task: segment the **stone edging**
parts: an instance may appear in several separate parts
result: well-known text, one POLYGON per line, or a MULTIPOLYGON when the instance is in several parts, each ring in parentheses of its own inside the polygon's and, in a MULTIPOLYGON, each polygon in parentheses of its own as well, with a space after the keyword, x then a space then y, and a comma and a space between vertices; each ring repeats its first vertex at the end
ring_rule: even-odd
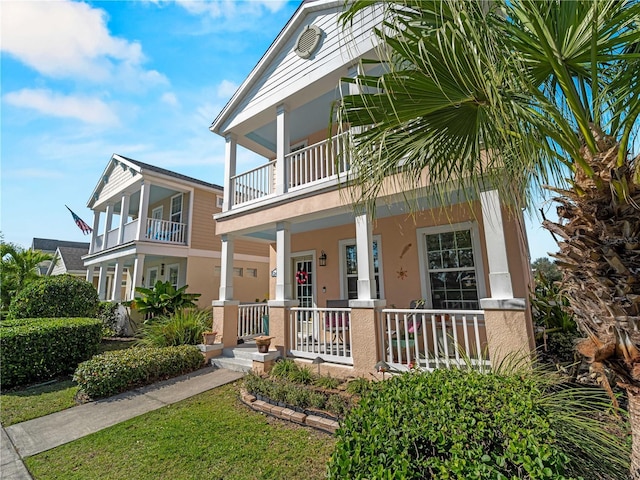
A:
POLYGON ((280 419, 315 428, 323 431, 327 433, 334 434, 340 424, 336 421, 314 415, 309 415, 295 411, 289 408, 277 406, 257 399, 243 389, 241 391, 241 401, 254 410, 276 417, 280 419))

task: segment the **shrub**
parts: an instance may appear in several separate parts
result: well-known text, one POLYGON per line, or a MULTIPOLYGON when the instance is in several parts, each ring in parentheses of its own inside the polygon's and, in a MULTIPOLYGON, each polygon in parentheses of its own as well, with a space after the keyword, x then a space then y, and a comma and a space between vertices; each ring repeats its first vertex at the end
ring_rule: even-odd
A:
POLYGON ((319 387, 326 389, 333 389, 337 388, 340 384, 340 380, 337 379, 330 376, 320 376, 315 379, 314 384, 319 387))
POLYGON ((99 299, 96 291, 92 284, 71 275, 62 275, 42 277, 31 283, 21 290, 12 300, 9 311, 9 316, 13 318, 30 318, 95 317, 98 311, 99 299))
POLYGON ((144 346, 161 347, 183 345, 196 345, 202 343, 202 333, 208 330, 212 322, 212 312, 208 310, 186 309, 184 310, 179 310, 168 316, 157 317, 151 322, 145 323, 140 329, 138 344, 144 346))
POLYGON ((97 398, 111 396, 131 389, 190 372, 200 368, 204 362, 203 356, 195 346, 183 346, 156 348, 134 348, 109 352, 95 356, 91 359, 80 364, 76 370, 73 378, 78 384, 81 390, 92 398, 97 398))
POLYGON ((0 350, 1 386, 5 388, 51 378, 60 375, 72 372, 79 363, 89 358, 97 352, 101 340, 102 326, 100 320, 85 318, 60 318, 58 319, 18 319, 5 321, 0 328, 0 350))
POLYGON ((574 389, 555 390, 533 373, 504 375, 455 370, 437 370, 431 373, 410 372, 384 382, 362 397, 358 405, 348 413, 338 432, 338 443, 329 465, 329 478, 391 478, 388 473, 393 471, 393 478, 419 479, 472 478, 494 478, 563 479, 580 475, 586 478, 621 478, 628 449, 617 437, 596 424, 584 395, 576 394, 572 402, 569 392, 574 389))
POLYGON ((107 301, 99 302, 97 314, 97 318, 101 320, 103 324, 103 336, 108 337, 118 335, 118 318, 117 314, 118 310, 118 303, 107 301))
POLYGON ((368 392, 373 389, 374 384, 370 381, 366 379, 361 377, 356 378, 351 380, 347 383, 346 387, 346 391, 352 394, 357 395, 362 395, 368 392))
POLYGON ((292 379, 298 373, 300 369, 293 359, 286 359, 280 358, 274 365, 270 372, 270 376, 277 378, 292 379))
POLYGON ((159 280, 155 284, 153 289, 149 289, 142 287, 136 287, 135 291, 141 295, 137 297, 131 302, 132 307, 136 309, 142 314, 152 318, 158 315, 169 315, 179 310, 186 308, 193 308, 197 307, 196 300, 202 295, 198 293, 194 294, 186 293, 188 285, 176 289, 169 281, 163 282, 159 280))

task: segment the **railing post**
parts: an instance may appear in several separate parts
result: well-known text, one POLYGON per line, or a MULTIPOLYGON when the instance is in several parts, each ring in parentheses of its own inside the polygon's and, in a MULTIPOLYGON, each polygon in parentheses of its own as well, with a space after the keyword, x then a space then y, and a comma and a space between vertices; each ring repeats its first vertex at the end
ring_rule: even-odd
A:
POLYGON ((531 322, 526 314, 526 303, 524 299, 488 299, 480 299, 480 304, 484 311, 486 334, 490 361, 493 368, 498 367, 502 362, 514 363, 528 362, 535 349, 535 336, 531 322))
POLYGON ((386 303, 384 300, 370 300, 366 301, 358 300, 351 300, 348 305, 351 309, 350 324, 350 339, 353 362, 353 367, 357 375, 365 376, 375 371, 375 366, 377 362, 383 358, 380 349, 380 330, 377 317, 378 313, 377 310, 383 308, 386 303))
POLYGON ((231 300, 220 300, 212 302, 213 310, 213 319, 212 328, 221 335, 224 348, 232 348, 236 346, 238 341, 238 312, 239 302, 231 300))
POLYGON ((289 341, 290 335, 290 308, 298 305, 298 300, 271 300, 268 302, 269 308, 269 336, 273 337, 271 344, 284 357, 291 348, 289 341))

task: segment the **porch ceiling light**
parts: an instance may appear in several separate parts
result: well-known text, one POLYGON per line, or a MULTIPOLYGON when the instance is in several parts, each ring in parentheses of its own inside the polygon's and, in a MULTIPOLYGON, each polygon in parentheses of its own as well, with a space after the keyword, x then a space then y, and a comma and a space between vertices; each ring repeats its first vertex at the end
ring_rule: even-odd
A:
POLYGON ((314 25, 308 25, 301 32, 296 41, 294 51, 299 57, 306 59, 310 57, 316 50, 319 45, 322 34, 322 30, 318 27, 314 25))
POLYGON ((319 266, 326 266, 327 262, 327 256, 323 249, 321 252, 321 254, 319 257, 319 266))

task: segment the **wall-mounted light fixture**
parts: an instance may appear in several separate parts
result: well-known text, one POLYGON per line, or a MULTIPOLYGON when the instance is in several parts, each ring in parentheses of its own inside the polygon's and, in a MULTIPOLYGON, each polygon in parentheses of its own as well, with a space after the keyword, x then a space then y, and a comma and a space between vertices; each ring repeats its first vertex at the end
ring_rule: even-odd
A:
POLYGON ((327 264, 327 256, 323 249, 321 252, 321 254, 319 257, 319 266, 326 266, 327 264))
POLYGON ((163 263, 161 264, 160 275, 164 275, 165 271, 165 264, 163 263))

